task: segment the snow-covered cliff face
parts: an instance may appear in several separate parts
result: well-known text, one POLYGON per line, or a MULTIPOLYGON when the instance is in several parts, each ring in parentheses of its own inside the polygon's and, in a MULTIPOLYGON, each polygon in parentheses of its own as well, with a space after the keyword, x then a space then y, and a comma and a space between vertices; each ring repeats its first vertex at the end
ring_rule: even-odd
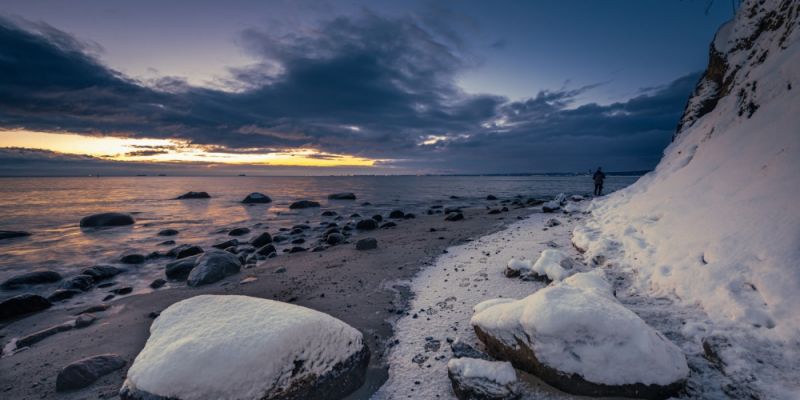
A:
POLYGON ((800 26, 800 0, 744 0, 734 20, 721 27, 712 43, 709 67, 692 95, 673 141, 656 169, 628 188, 593 203, 591 221, 573 231, 574 244, 587 251, 587 259, 602 253, 615 268, 627 269, 635 277, 637 290, 648 295, 669 297, 704 312, 708 319, 697 332, 698 336, 721 332, 726 335, 749 335, 786 350, 795 364, 786 370, 798 370, 800 339, 800 26))

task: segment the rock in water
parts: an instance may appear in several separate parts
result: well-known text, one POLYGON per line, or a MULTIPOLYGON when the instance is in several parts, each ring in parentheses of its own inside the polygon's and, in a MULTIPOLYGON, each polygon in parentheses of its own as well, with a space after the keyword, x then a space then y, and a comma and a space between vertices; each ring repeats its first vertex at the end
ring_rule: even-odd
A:
POLYGON ((0 240, 4 239, 8 239, 22 237, 26 237, 31 235, 31 233, 23 231, 14 231, 0 230, 0 240))
POLYGON ((106 227, 132 225, 136 222, 131 215, 122 213, 110 212, 108 213, 104 213, 96 214, 85 217, 80 220, 80 227, 106 227))
POLYGON ((43 297, 35 294, 26 293, 9 298, 0 302, 0 320, 8 319, 49 308, 53 304, 43 297))
POLYGON ((613 298, 609 283, 593 272, 574 275, 563 282, 542 289, 522 300, 479 304, 471 320, 471 324, 480 340, 484 342, 489 353, 496 358, 510 361, 518 368, 536 375, 549 384, 566 392, 579 395, 663 399, 674 395, 684 387, 689 371, 684 355, 678 347, 613 298))
POLYGON ((210 195, 206 192, 197 192, 191 191, 177 197, 176 199, 209 199, 210 195))
POLYGON ((119 262, 123 263, 124 264, 141 264, 145 262, 146 261, 146 257, 144 255, 140 254, 133 253, 131 254, 125 254, 120 258, 119 262))
POLYGON ((349 192, 345 192, 341 193, 330 194, 327 199, 336 200, 356 200, 356 196, 354 193, 349 192))
POLYGON ((246 198, 242 200, 242 203, 249 204, 257 204, 272 203, 272 199, 262 193, 254 192, 249 194, 246 198))
POLYGON ((43 284, 56 282, 61 280, 62 276, 58 272, 41 269, 40 270, 36 270, 23 274, 12 277, 0 284, 0 288, 5 289, 14 289, 20 286, 27 285, 43 284))
POLYGON ((115 354, 104 354, 82 359, 72 363, 59 372, 56 383, 56 390, 60 392, 80 389, 88 386, 101 377, 105 375, 121 368, 126 364, 125 360, 115 354))
POLYGON ((516 373, 511 363, 470 358, 454 358, 447 363, 448 374, 457 398, 461 400, 511 400, 519 397, 516 373))
POLYGON ((338 319, 307 308, 275 301, 244 296, 220 295, 201 295, 178 302, 165 309, 150 327, 150 337, 130 368, 120 394, 122 400, 216 398, 247 399, 340 399, 361 386, 369 359, 369 349, 364 345, 361 333, 338 319))
POLYGON ((168 263, 165 267, 165 274, 167 279, 176 280, 182 280, 187 278, 192 269, 194 269, 198 256, 194 256, 196 257, 191 257, 182 259, 168 263))
POLYGON ((110 278, 124 271, 124 270, 113 266, 107 265, 97 265, 86 269, 81 272, 82 275, 88 275, 92 277, 95 281, 99 281, 110 278))
POLYGON ((264 232, 257 236, 256 238, 252 239, 250 243, 256 248, 259 248, 271 243, 272 243, 272 237, 269 233, 265 232, 264 232))
POLYGON ((363 230, 373 230, 377 228, 378 227, 378 223, 379 222, 374 219, 370 218, 368 219, 364 219, 359 221, 356 225, 356 229, 363 230))
POLYGON ((189 257, 203 253, 205 251, 201 247, 197 246, 189 246, 179 250, 175 256, 176 259, 181 259, 189 257))
POLYGON ((320 207, 320 203, 314 201, 306 200, 301 200, 295 202, 291 204, 289 208, 292 209, 303 209, 316 207, 320 207))
POLYGON ((159 231, 157 235, 160 236, 174 236, 179 234, 179 231, 178 231, 174 229, 165 229, 160 231, 159 231))
POLYGON ((394 210, 390 212, 389 217, 389 218, 396 219, 400 219, 404 218, 405 214, 402 210, 394 210))
POLYGON ((498 200, 498 198, 496 196, 492 195, 488 195, 486 198, 486 200, 491 201, 498 200))
POLYGON ((213 283, 223 279, 228 276, 238 273, 241 268, 241 260, 235 255, 225 251, 215 250, 210 250, 199 257, 196 262, 194 267, 188 275, 188 286, 198 286, 213 283))
POLYGON ((379 246, 378 245, 377 239, 373 238, 363 238, 365 239, 360 239, 356 244, 356 249, 359 250, 368 250, 375 249, 379 246))
POLYGON ((68 289, 86 291, 90 289, 95 283, 93 276, 81 274, 71 277, 63 282, 60 286, 61 289, 68 289))

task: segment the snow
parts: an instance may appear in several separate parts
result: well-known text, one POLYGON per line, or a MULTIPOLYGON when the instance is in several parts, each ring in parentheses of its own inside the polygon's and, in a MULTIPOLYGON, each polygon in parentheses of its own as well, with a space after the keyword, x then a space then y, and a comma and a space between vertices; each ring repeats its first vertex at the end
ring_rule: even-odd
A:
POLYGON ((613 289, 610 283, 605 278, 605 272, 601 269, 597 268, 588 272, 578 273, 566 278, 563 283, 586 291, 590 291, 610 298, 614 297, 613 289))
POLYGON ((326 314, 302 307, 280 302, 244 296, 224 295, 201 295, 175 303, 162 312, 150 328, 150 337, 128 372, 126 385, 155 395, 186 400, 207 398, 226 399, 259 399, 272 392, 314 375, 323 375, 338 363, 346 360, 362 348, 362 334, 345 323, 326 314), (296 360, 305 360, 302 371, 293 376, 296 360))
POLYGON ((532 262, 529 260, 519 260, 512 257, 507 264, 507 270, 518 272, 520 275, 524 275, 530 272, 532 267, 532 262))
POLYGON ((543 276, 547 276, 551 281, 560 281, 567 277, 570 273, 566 268, 572 269, 572 261, 566 254, 559 250, 555 249, 545 249, 540 255, 535 264, 531 267, 531 271, 536 274, 543 276))
POLYGON ((491 381, 499 385, 506 385, 511 384, 517 381, 516 372, 510 362, 489 361, 485 360, 470 358, 454 358, 449 360, 447 367, 449 371, 468 379, 483 379, 491 381))
MULTIPOLYGON (((631 295, 666 298, 680 306, 697 309, 700 316, 687 322, 686 335, 692 335, 697 343, 710 334, 725 336, 738 351, 727 351, 725 373, 754 380, 752 385, 767 398, 800 398, 800 353, 800 314, 796 305, 800 304, 800 214, 797 207, 800 183, 800 67, 800 33, 796 13, 791 15, 779 0, 744 1, 734 21, 722 26, 713 43, 728 64, 725 80, 732 84, 713 110, 683 127, 655 170, 631 186, 590 204, 591 220, 574 230, 573 242, 585 252, 586 261, 601 254, 615 271, 632 276, 631 295), (787 17, 782 24, 761 23, 770 12, 787 17), (751 114, 745 106, 751 102, 759 107, 751 114), (761 30, 766 26, 775 26, 776 30, 761 30)), ((717 92, 711 82, 703 81, 688 106, 696 105, 717 92)))
POLYGON ((473 316, 470 323, 511 347, 516 347, 518 341, 522 341, 535 352, 537 359, 542 363, 563 372, 579 374, 590 382, 611 385, 633 384, 637 383, 667 385, 685 379, 689 372, 685 357, 678 347, 648 325, 640 318, 606 293, 598 290, 602 285, 598 281, 600 277, 593 275, 584 280, 576 277, 571 284, 554 284, 518 301, 499 304, 484 309, 473 316))

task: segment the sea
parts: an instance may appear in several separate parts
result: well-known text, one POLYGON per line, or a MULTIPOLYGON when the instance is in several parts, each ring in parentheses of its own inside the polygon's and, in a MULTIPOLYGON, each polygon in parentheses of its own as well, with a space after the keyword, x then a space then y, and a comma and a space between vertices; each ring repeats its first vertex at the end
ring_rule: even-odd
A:
MULTIPOLYGON (((83 269, 98 264, 119 266, 127 269, 123 281, 138 293, 150 292, 149 283, 163 276, 163 266, 170 260, 157 257, 137 266, 119 264, 120 255, 131 253, 147 255, 153 252, 165 252, 175 245, 160 244, 167 240, 175 240, 177 244, 194 244, 205 248, 231 238, 227 234, 233 228, 250 228, 253 235, 266 231, 274 235, 300 224, 310 225, 318 231, 333 223, 340 225, 359 219, 352 214, 368 217, 378 214, 385 216, 394 209, 423 216, 434 204, 449 207, 482 207, 501 204, 485 201, 489 194, 502 200, 517 197, 548 200, 559 193, 589 195, 594 190, 591 176, 342 176, 314 177, 179 177, 157 176, 117 177, 52 177, 0 178, 0 230, 18 230, 30 232, 30 237, 0 240, 0 282, 12 276, 40 268, 58 271, 66 277, 77 274, 83 269), (103 229, 80 229, 79 222, 82 217, 92 214, 112 211, 132 214, 137 222, 132 226, 103 229), (240 203, 250 192, 260 192, 273 199, 271 204, 248 205, 240 203), (290 211, 290 203, 304 199, 318 201, 322 207, 290 211), (211 199, 178 200, 174 198, 189 191, 207 191, 211 199), (352 191, 358 200, 328 200, 328 194, 352 191), (179 230, 178 236, 168 237, 158 236, 158 232, 166 228, 179 230), (322 211, 335 211, 335 216, 321 216, 322 211)), ((638 176, 608 176, 604 191, 615 191, 634 182, 638 176)), ((53 291, 52 285, 42 285, 25 291, 53 291)), ((0 299, 14 295, 19 291, 0 291, 0 299)), ((278 246, 278 254, 294 244, 286 243, 278 246)), ((305 246, 310 248, 316 240, 309 236, 305 246)))

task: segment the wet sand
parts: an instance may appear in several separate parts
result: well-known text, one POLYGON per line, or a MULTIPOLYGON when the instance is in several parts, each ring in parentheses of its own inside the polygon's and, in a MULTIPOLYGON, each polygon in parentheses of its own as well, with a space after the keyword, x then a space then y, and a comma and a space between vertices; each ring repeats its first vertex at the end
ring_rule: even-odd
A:
MULTIPOLYGON (((348 399, 366 399, 388 379, 385 351, 392 341, 392 322, 407 311, 409 296, 407 283, 420 269, 432 264, 449 246, 461 244, 498 230, 533 212, 529 209, 516 209, 497 215, 488 215, 486 209, 465 209, 463 221, 445 222, 443 215, 423 216, 400 222, 398 227, 365 233, 356 238, 375 237, 378 241, 378 250, 356 251, 354 243, 332 247, 325 251, 288 254, 260 262, 257 267, 249 269, 215 284, 196 288, 182 287, 158 290, 150 294, 121 297, 110 302, 111 308, 95 314, 99 319, 88 327, 59 333, 15 354, 0 359, 0 397, 12 399, 61 399, 114 398, 123 382, 127 369, 147 340, 149 327, 153 319, 149 314, 159 312, 173 303, 199 294, 238 294, 290 302, 327 313, 344 321, 362 332, 372 353, 366 383, 348 399), (64 366, 79 359, 105 353, 116 353, 128 361, 126 367, 102 378, 89 387, 78 391, 59 393, 55 391, 56 376, 64 366), (256 281, 241 283, 247 277, 255 277, 256 281), (275 272, 283 266, 285 272, 275 272)), ((12 339, 74 319, 74 314, 94 304, 86 304, 65 309, 52 309, 17 320, 0 327, 0 342, 4 345, 12 339)))

